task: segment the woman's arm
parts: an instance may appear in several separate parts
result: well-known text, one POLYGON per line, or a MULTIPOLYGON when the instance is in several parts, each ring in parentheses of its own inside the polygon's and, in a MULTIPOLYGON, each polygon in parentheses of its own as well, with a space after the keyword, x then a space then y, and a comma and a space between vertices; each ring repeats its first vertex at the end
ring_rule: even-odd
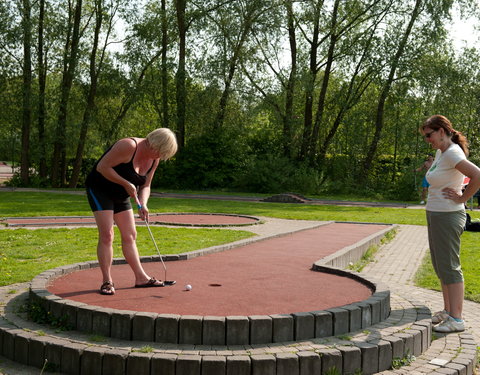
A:
POLYGON ((103 157, 98 164, 96 170, 107 179, 124 187, 126 191, 131 197, 135 197, 136 193, 136 187, 131 183, 119 175, 113 168, 114 167, 122 163, 127 163, 131 160, 136 148, 135 142, 129 138, 125 138, 118 141, 103 157))
POLYGON ((147 175, 146 181, 144 185, 142 185, 139 189, 138 195, 139 201, 143 209, 139 209, 139 215, 142 220, 148 220, 148 215, 149 211, 147 205, 151 190, 151 183, 156 170, 159 164, 159 159, 156 159, 151 169, 147 175))
POLYGON ((446 188, 442 190, 445 197, 452 200, 457 203, 466 203, 477 191, 480 187, 480 169, 476 165, 471 162, 467 160, 463 160, 454 167, 459 171, 466 176, 470 178, 470 181, 462 194, 460 194, 453 189, 449 188, 446 188))

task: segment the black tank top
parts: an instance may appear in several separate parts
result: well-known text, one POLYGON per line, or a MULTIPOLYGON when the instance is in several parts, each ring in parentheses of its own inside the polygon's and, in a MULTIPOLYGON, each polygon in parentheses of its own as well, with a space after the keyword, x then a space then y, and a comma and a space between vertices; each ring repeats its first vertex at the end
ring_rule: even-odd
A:
MULTIPOLYGON (((100 173, 96 169, 99 162, 109 152, 113 146, 113 144, 101 157, 95 164, 86 179, 86 186, 107 192, 109 195, 117 199, 127 199, 129 196, 124 187, 107 179, 100 173)), ((137 189, 145 184, 147 176, 153 167, 155 161, 153 161, 151 166, 145 175, 141 175, 136 172, 133 165, 133 161, 138 147, 137 141, 133 138, 131 138, 135 143, 136 145, 134 153, 130 161, 126 163, 122 163, 115 166, 113 168, 119 175, 137 187, 137 189)))

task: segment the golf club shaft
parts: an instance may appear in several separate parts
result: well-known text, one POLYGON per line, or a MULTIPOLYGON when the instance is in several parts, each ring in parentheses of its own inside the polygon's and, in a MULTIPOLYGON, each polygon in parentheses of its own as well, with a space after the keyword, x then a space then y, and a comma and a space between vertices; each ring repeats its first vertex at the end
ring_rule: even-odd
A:
MULTIPOLYGON (((167 278, 167 271, 166 266, 163 260, 163 258, 159 250, 156 242, 152 232, 149 226, 147 218, 144 218, 144 221, 156 250, 158 254, 164 269, 164 280, 168 279, 167 278)), ((137 205, 138 209, 141 209, 142 207, 137 195, 135 198, 137 205)))
POLYGON ((163 258, 159 250, 155 240, 152 232, 150 228, 147 220, 145 220, 145 223, 151 238, 154 245, 162 263, 165 272, 165 276, 164 280, 166 280, 166 273, 167 271, 166 266, 163 260, 163 258))

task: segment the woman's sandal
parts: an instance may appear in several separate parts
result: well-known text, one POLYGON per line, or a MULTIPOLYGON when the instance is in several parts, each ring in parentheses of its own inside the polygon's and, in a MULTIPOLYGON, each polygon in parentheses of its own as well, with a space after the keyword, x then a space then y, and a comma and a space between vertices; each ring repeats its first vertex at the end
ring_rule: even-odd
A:
POLYGON ((115 290, 113 282, 107 281, 101 285, 100 292, 100 294, 105 295, 113 295, 115 294, 115 290))
POLYGON ((135 288, 140 288, 157 287, 163 287, 165 286, 164 282, 158 280, 153 277, 152 277, 144 284, 139 284, 135 285, 135 288))

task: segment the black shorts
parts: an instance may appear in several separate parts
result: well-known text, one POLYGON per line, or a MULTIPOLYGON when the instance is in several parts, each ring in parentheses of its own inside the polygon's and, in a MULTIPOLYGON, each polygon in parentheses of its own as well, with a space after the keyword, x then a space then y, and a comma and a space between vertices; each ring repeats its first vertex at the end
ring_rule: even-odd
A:
POLYGON ((131 202, 129 197, 122 199, 115 198, 106 192, 88 187, 87 188, 87 195, 90 206, 93 212, 98 211, 113 210, 115 214, 120 212, 125 211, 132 209, 131 202))

